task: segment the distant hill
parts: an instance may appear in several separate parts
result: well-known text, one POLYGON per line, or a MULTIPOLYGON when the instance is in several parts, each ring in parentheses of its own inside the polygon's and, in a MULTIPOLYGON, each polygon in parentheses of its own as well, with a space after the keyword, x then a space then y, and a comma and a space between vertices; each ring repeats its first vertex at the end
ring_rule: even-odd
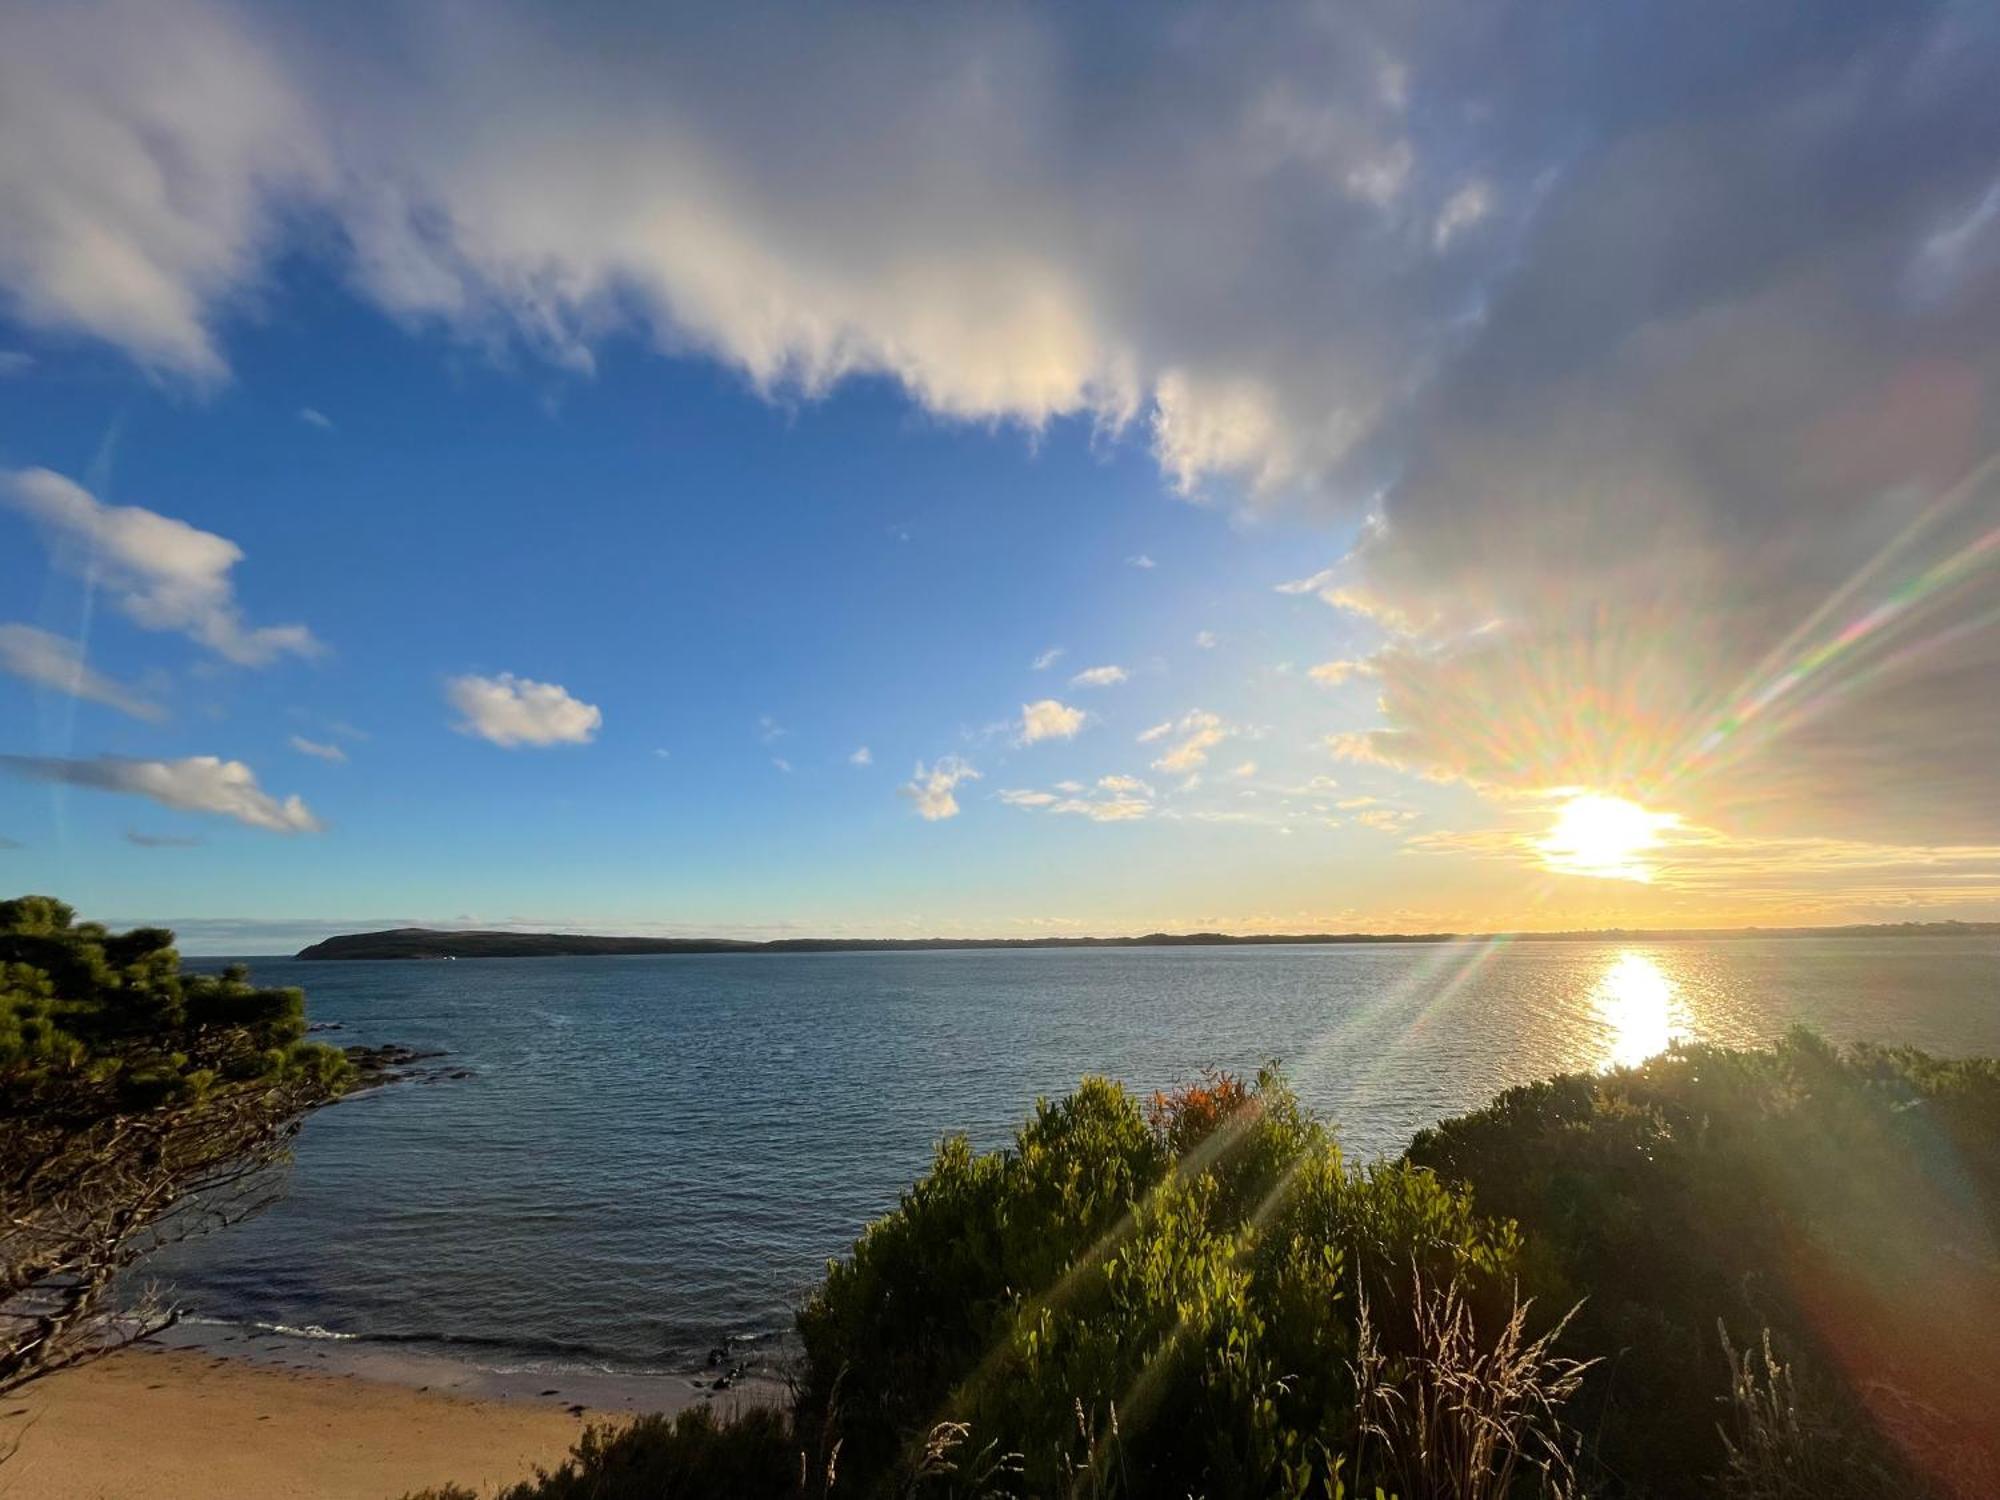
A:
MULTIPOLYGON (((747 953, 812 953, 1317 944, 1429 943, 1500 936, 1460 933, 1239 935, 1202 933, 1101 937, 861 939, 808 938, 750 941, 715 938, 666 938, 405 928, 332 937, 298 951, 300 960, 444 959, 747 953)), ((1623 929, 1512 934, 1518 938, 1541 941, 1653 941, 1820 936, 1955 936, 2000 934, 2000 923, 1943 922, 1834 927, 1694 929, 1623 929)))

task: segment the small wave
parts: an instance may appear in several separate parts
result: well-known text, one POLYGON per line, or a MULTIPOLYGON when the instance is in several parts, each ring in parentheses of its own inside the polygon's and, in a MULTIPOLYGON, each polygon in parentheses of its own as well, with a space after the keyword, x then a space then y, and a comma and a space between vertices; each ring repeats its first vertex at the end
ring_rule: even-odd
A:
POLYGON ((309 1340, 350 1341, 365 1337, 354 1333, 331 1330, 317 1324, 295 1326, 278 1323, 257 1322, 249 1325, 259 1331, 282 1336, 309 1340))

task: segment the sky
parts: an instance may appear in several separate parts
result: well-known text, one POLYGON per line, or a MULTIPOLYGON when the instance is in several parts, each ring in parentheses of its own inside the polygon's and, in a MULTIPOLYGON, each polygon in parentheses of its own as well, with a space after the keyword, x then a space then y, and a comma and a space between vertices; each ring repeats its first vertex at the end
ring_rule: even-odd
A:
POLYGON ((175 925, 190 951, 270 952, 357 927, 422 924, 750 936, 1460 930, 2000 919, 2000 12, 1985 4, 1459 3, 1102 6, 310 4, 0 2, 0 890, 52 892, 104 921, 175 925))

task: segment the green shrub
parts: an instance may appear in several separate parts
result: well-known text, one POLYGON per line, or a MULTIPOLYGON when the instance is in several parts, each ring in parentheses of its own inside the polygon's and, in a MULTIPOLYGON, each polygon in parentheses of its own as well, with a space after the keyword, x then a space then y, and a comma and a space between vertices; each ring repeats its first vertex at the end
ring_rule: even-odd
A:
MULTIPOLYGON (((587 1427, 568 1461, 554 1471, 540 1470, 536 1479, 504 1489, 494 1500, 736 1500, 772 1500, 799 1495, 800 1469, 784 1413, 754 1406, 723 1420, 707 1407, 694 1407, 672 1416, 645 1415, 628 1424, 587 1427)), ((454 1486, 412 1494, 405 1500, 479 1500, 472 1490, 454 1486)))
POLYGON ((1731 1395, 1733 1371, 1715 1334, 1751 1348, 1772 1328, 1835 1408, 1830 1424, 1894 1436, 1874 1440, 1902 1495, 1952 1491, 1934 1475, 1993 1454, 1992 1412, 2000 1409, 2000 1272, 1995 1231, 2000 1182, 2000 1066, 1990 1060, 1940 1061, 1909 1049, 1839 1048, 1798 1030, 1767 1051, 1685 1046, 1630 1070, 1562 1077, 1504 1093, 1487 1108, 1420 1134, 1407 1157, 1470 1189, 1480 1208, 1519 1221, 1543 1295, 1589 1298, 1570 1331, 1572 1347, 1608 1357, 1581 1398, 1609 1487, 1668 1494, 1701 1493, 1729 1461, 1717 1422, 1731 1395), (1956 1454, 1948 1463, 1898 1464, 1895 1449, 1956 1454))
POLYGON ((1520 1246, 1510 1227, 1480 1219, 1464 1195, 1407 1165, 1354 1171, 1273 1070, 1247 1086, 1220 1074, 1142 1110, 1119 1086, 1092 1079, 1061 1104, 1041 1104, 1011 1149, 978 1156, 959 1138, 942 1144, 931 1172, 837 1264, 799 1319, 806 1357, 799 1432, 839 1446, 841 1484, 854 1494, 890 1493, 912 1470, 939 1423, 953 1423, 1010 1460, 1020 1494, 1200 1492, 1211 1496, 1330 1493, 1358 1433, 1353 1375, 1359 1290, 1406 1309, 1423 1275, 1457 1286, 1504 1327, 1520 1246))

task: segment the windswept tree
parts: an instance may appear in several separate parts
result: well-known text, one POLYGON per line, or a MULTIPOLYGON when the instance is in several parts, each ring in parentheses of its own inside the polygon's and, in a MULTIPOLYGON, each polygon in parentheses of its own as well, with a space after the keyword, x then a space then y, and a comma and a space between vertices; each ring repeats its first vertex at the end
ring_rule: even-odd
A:
POLYGON ((276 1190, 276 1173, 305 1114, 346 1088, 353 1070, 338 1049, 307 1042, 302 991, 253 987, 240 965, 215 976, 183 973, 171 932, 146 927, 115 935, 47 896, 0 901, 0 1394, 159 1330, 175 1315, 148 1295, 122 1306, 116 1300, 123 1275, 166 1244, 243 1219, 267 1204, 276 1190))

